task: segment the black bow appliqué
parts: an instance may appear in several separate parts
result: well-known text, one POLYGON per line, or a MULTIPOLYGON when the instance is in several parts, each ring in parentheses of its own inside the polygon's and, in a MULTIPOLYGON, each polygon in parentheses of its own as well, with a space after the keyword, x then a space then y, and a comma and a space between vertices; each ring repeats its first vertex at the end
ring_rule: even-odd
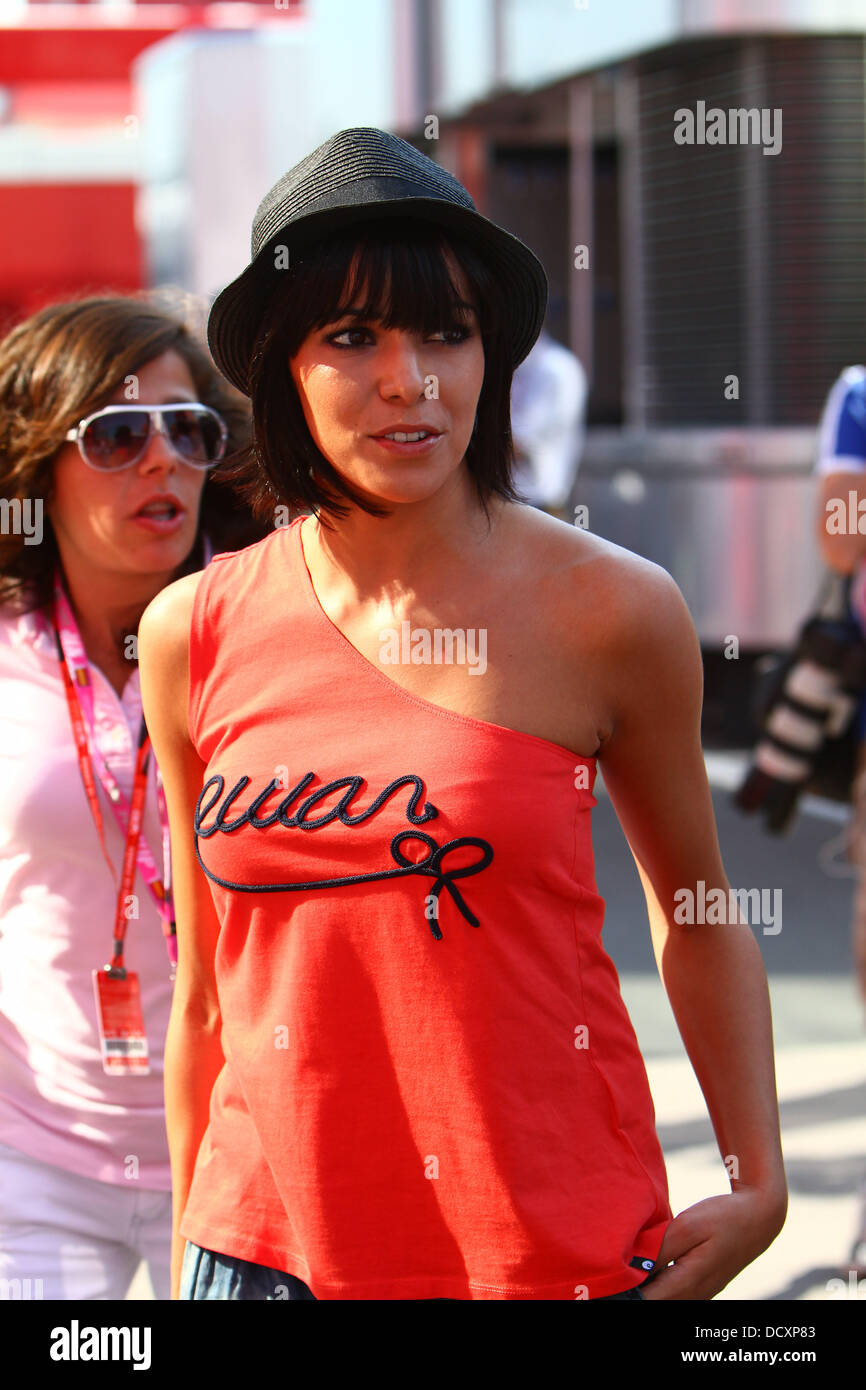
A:
MULTIPOLYGON (((446 887, 465 919, 474 927, 479 927, 479 921, 468 907, 454 883, 453 879, 474 875, 480 872, 493 861, 493 849, 487 841, 474 837, 459 837, 439 847, 431 836, 417 831, 406 831, 393 837, 390 847, 392 858, 399 864, 406 867, 390 872, 394 876, 401 872, 427 874, 435 879, 431 892, 436 902, 437 916, 439 896, 442 888, 446 887), (482 857, 475 862, 465 866, 443 871, 441 867, 444 856, 451 851, 467 845, 478 846, 482 851, 482 857), (399 846, 405 839, 417 839, 423 841, 430 851, 428 859, 417 862, 408 861, 399 846)), ((434 939, 442 939, 442 933, 434 916, 428 920, 434 939)), ((383 877, 387 875, 372 875, 369 877, 383 877)))
POLYGON ((435 914, 427 919, 434 939, 443 939, 437 920, 440 891, 446 888, 466 921, 475 928, 480 925, 453 880, 478 874, 493 861, 493 848, 486 840, 469 836, 452 839, 441 846, 429 835, 414 829, 400 832, 391 840, 390 851, 397 868, 324 880, 275 884, 246 884, 231 882, 212 873, 203 862, 197 840, 219 833, 233 833, 246 826, 260 831, 278 822, 285 827, 311 831, 336 820, 349 827, 360 824, 374 814, 399 787, 409 783, 414 788, 406 809, 406 818, 412 825, 421 825, 438 816, 438 808, 426 801, 421 815, 416 812, 423 793, 423 783, 415 774, 406 774, 391 781, 365 810, 350 812, 348 805, 366 783, 361 776, 342 777, 323 786, 306 798, 290 817, 289 806, 316 776, 309 771, 269 815, 259 817, 259 808, 282 784, 274 779, 235 820, 225 821, 227 809, 252 779, 243 775, 222 802, 212 825, 203 828, 202 820, 221 798, 226 780, 217 773, 204 784, 195 807, 196 858, 207 877, 222 886, 240 892, 276 892, 313 890, 418 874, 434 878, 430 893, 435 903, 435 914), (447 854, 470 844, 481 849, 481 856, 473 863, 448 870, 442 863, 447 854), (346 790, 335 807, 314 819, 307 819, 308 812, 329 793, 343 786, 346 790), (423 859, 413 862, 401 851, 404 840, 419 839, 430 853, 423 859), (209 788, 217 789, 204 810, 201 805, 209 788))

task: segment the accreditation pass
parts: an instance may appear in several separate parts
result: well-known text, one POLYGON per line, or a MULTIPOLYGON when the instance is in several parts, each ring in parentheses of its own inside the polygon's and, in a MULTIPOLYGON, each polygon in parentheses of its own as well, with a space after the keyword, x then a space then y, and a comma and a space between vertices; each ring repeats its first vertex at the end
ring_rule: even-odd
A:
POLYGON ((127 972, 121 977, 111 975, 104 969, 93 969, 93 977, 103 1070, 110 1075, 146 1075, 150 1073, 148 1047, 144 1026, 137 972, 127 972))

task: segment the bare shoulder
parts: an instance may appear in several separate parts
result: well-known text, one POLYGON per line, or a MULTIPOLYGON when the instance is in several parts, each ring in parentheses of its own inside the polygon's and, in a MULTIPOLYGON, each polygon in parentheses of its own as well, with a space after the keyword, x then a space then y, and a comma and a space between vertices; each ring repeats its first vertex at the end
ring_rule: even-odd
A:
POLYGON ((188 735, 186 715, 189 678, 189 639, 193 605, 203 569, 170 583, 153 598, 141 616, 138 631, 138 655, 142 698, 146 720, 155 742, 168 733, 188 735))
POLYGON ((657 719, 669 717, 691 723, 703 697, 703 667, 699 639, 685 599, 672 576, 663 567, 613 542, 539 512, 515 519, 514 538, 521 551, 526 592, 532 592, 533 625, 549 648, 559 650, 572 689, 583 692, 600 744, 607 749, 614 732, 634 723, 644 709, 654 708, 657 719))
POLYGON ((151 600, 141 617, 139 628, 139 642, 143 642, 153 654, 170 647, 176 657, 182 648, 188 657, 188 643, 193 605, 200 580, 205 571, 201 570, 169 583, 151 600))
POLYGON ((673 637, 692 624, 681 590, 667 570, 644 557, 580 527, 573 526, 532 508, 519 508, 523 515, 513 517, 517 553, 522 553, 525 569, 546 589, 551 611, 572 631, 585 633, 590 625, 604 641, 626 644, 649 628, 657 635, 668 626, 673 637))

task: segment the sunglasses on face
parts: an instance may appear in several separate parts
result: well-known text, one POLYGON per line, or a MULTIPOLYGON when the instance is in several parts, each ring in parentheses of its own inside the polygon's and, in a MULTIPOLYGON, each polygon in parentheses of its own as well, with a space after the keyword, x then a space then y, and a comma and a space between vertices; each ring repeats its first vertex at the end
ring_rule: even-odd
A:
POLYGON ((155 431, 160 433, 180 460, 195 468, 208 469, 218 463, 225 453, 228 431, 224 421, 212 408, 198 402, 185 402, 158 406, 136 405, 119 405, 107 406, 84 419, 64 436, 67 441, 76 442, 83 461, 97 471, 118 471, 134 465, 145 455, 155 431))

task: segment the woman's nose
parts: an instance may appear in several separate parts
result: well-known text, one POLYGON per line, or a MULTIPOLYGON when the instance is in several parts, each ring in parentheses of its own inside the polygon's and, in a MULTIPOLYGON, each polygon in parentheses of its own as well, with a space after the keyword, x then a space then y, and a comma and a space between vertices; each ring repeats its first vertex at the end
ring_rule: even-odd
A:
POLYGON ((175 471, 178 467, 179 461, 165 436, 154 425, 146 450, 139 463, 140 469, 144 472, 164 471, 169 472, 175 471))
POLYGON ((384 336, 379 348, 378 361, 379 389, 384 398, 398 397, 414 402, 423 391, 425 379, 420 356, 420 345, 414 335, 398 330, 394 330, 384 336))

